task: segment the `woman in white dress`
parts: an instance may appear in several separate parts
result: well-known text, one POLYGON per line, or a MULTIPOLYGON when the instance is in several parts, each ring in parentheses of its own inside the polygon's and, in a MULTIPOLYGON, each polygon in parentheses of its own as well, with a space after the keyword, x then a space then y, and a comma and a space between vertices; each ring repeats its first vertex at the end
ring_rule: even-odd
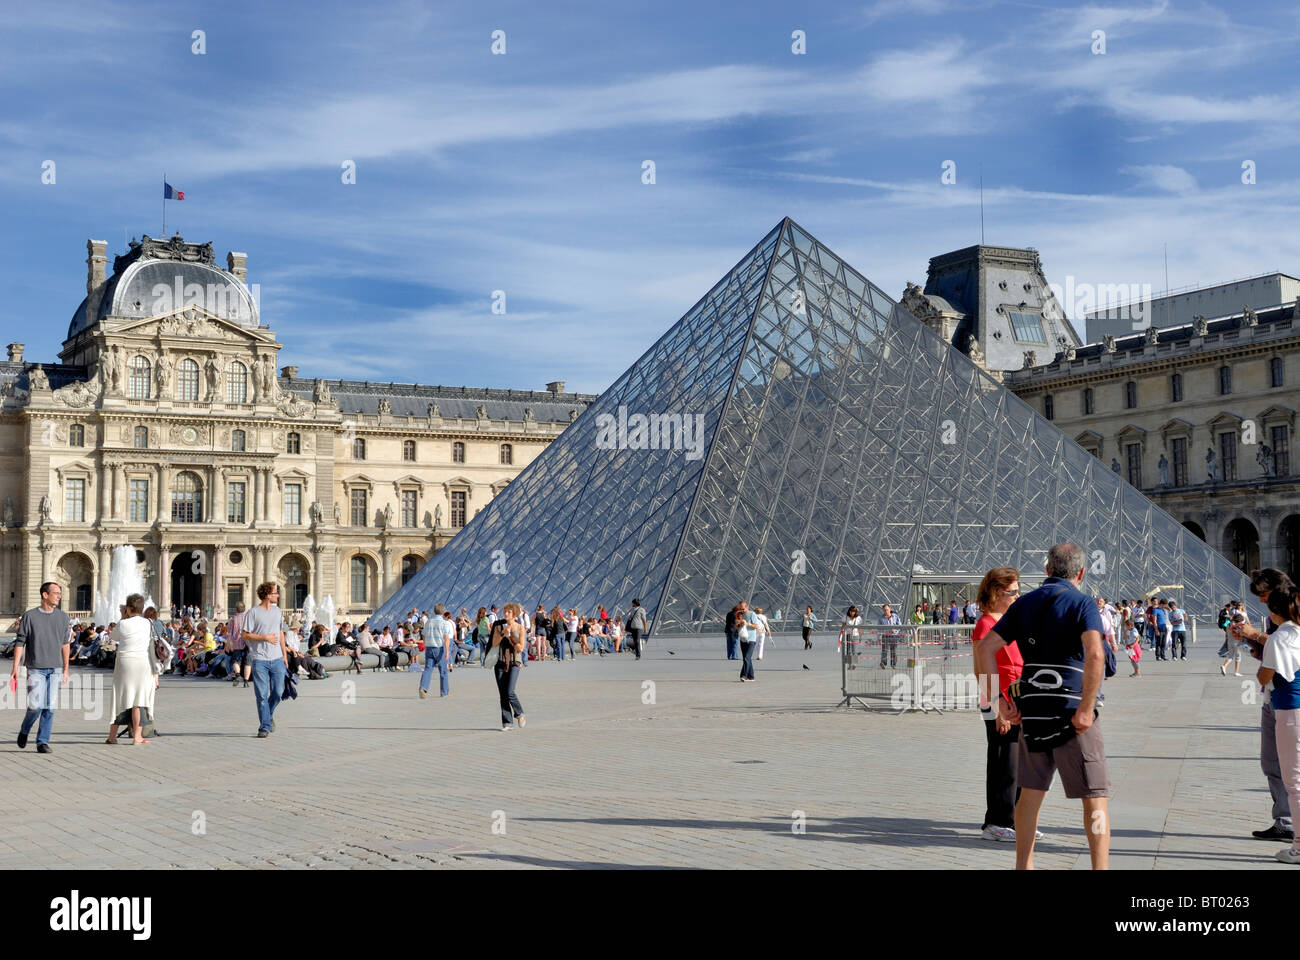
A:
POLYGON ((761 607, 756 607, 755 611, 759 624, 759 630, 757 640, 756 660, 762 660, 765 640, 770 636, 770 624, 761 607))
MULTIPOLYGON (((134 745, 150 743, 143 737, 141 726, 141 708, 147 708, 152 715, 157 684, 157 660, 150 621, 142 616, 145 600, 140 594, 132 594, 126 600, 124 617, 119 622, 113 638, 117 641, 117 652, 113 675, 113 697, 110 716, 116 719, 122 711, 130 709, 130 725, 134 745)), ((114 723, 110 726, 107 744, 116 744, 118 724, 114 723)))

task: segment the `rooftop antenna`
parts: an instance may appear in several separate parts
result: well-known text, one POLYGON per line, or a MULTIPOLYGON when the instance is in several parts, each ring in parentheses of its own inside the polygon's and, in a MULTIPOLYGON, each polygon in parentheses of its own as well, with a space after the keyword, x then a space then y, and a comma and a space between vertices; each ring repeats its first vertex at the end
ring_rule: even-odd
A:
POLYGON ((985 240, 984 233, 984 207, 982 177, 982 162, 980 162, 979 167, 980 212, 981 240, 981 245, 984 245, 985 240))

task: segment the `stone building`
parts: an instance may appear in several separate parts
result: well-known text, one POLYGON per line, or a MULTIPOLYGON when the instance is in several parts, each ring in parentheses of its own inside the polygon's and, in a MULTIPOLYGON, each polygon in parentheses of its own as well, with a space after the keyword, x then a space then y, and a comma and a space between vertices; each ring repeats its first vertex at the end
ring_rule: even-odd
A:
POLYGON ((179 237, 133 241, 107 276, 106 243, 89 240, 87 296, 76 310, 57 363, 31 363, 16 342, 0 367, 0 613, 14 614, 37 602, 39 583, 56 578, 65 588, 64 609, 89 613, 97 593, 107 593, 112 550, 131 544, 145 584, 160 606, 192 602, 223 615, 237 600, 252 601, 257 583, 273 578, 282 584, 282 606, 298 608, 307 594, 334 597, 340 614, 361 619, 399 587, 576 418, 595 397, 565 393, 562 381, 539 391, 371 383, 304 378, 295 366, 276 371, 281 342, 261 319, 242 253, 228 253, 225 270, 214 262, 213 245, 188 243, 179 237))
POLYGON ((1106 336, 1098 343, 1056 353, 1054 361, 1005 374, 1006 385, 1063 431, 1244 570, 1266 564, 1300 575, 1300 467, 1289 459, 1300 401, 1300 300, 1215 318, 1192 317, 1186 322, 1122 337, 1106 336))

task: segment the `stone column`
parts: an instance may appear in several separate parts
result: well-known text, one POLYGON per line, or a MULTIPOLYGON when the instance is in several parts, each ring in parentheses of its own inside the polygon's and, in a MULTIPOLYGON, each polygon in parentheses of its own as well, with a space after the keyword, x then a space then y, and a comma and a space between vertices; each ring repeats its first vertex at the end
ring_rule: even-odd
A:
POLYGON ((100 500, 99 523, 101 527, 110 517, 110 502, 113 466, 106 461, 102 461, 98 478, 100 486, 100 500))
POLYGON ((325 547, 318 544, 313 546, 312 555, 312 561, 313 567, 311 572, 313 588, 313 597, 318 604, 323 598, 322 590, 323 580, 322 568, 325 554, 325 547))
POLYGON ((213 603, 214 617, 219 610, 224 610, 225 604, 225 597, 222 581, 224 546, 219 544, 213 548, 214 559, 213 566, 213 603))
POLYGON ((111 554, 110 547, 101 544, 98 548, 98 562, 96 566, 95 589, 99 594, 108 594, 111 554))
POLYGON ((265 522, 267 518, 267 503, 269 496, 269 471, 263 468, 258 468, 255 475, 255 480, 258 492, 257 499, 258 503, 255 518, 258 522, 265 522))
POLYGON ((111 497, 111 515, 113 519, 118 520, 122 519, 122 502, 124 495, 124 488, 125 466, 120 463, 114 463, 111 470, 113 486, 111 497))
POLYGON ((374 610, 387 598, 391 574, 391 552, 386 543, 381 551, 382 565, 381 579, 377 590, 373 605, 374 610))
POLYGON ((160 611, 160 617, 170 617, 170 570, 171 562, 170 547, 164 543, 159 549, 158 583, 155 595, 160 611))
POLYGON ((159 522, 167 522, 171 519, 168 507, 168 494, 167 469, 165 463, 158 463, 157 468, 157 478, 156 515, 155 520, 159 522))
MULTIPOLYGON (((53 544, 47 543, 41 543, 39 548, 41 552, 41 584, 50 580, 51 556, 53 549, 53 544)), ((61 585, 66 587, 68 585, 61 585)))

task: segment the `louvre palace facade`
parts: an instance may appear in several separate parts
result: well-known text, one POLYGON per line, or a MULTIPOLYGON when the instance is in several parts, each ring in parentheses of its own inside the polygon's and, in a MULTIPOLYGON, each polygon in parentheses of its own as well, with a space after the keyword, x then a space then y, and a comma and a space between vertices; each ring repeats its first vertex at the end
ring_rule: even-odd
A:
POLYGON ((262 318, 248 283, 246 255, 230 252, 224 269, 215 262, 212 245, 144 237, 108 267, 105 242, 88 240, 87 294, 74 315, 57 362, 33 361, 15 341, 0 366, 0 613, 16 614, 36 602, 40 582, 53 579, 64 585, 64 609, 89 614, 98 593, 107 594, 113 548, 131 545, 145 586, 159 605, 195 604, 218 616, 254 598, 258 582, 277 580, 286 609, 332 594, 340 616, 365 617, 396 590, 571 423, 594 398, 565 392, 561 381, 539 391, 375 383, 303 377, 297 367, 277 365, 282 344, 262 318))

